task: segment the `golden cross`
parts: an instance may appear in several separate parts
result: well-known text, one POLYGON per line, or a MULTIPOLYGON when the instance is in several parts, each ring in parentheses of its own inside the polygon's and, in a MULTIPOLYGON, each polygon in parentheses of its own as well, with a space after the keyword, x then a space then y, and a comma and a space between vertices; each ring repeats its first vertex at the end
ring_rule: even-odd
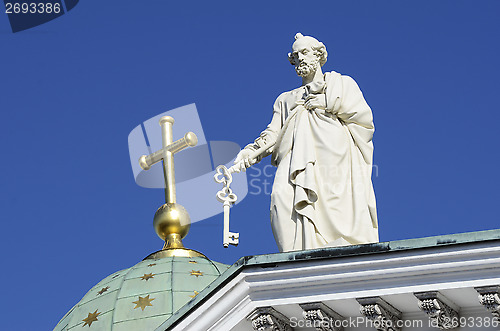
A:
POLYGON ((197 145, 198 140, 196 136, 193 132, 186 133, 183 138, 173 142, 173 129, 174 119, 169 116, 162 116, 159 122, 162 133, 162 148, 159 150, 149 155, 140 156, 139 163, 142 169, 149 170, 153 165, 161 160, 163 161, 163 168, 165 184, 165 199, 166 203, 176 203, 175 176, 173 155, 178 152, 188 147, 197 145))

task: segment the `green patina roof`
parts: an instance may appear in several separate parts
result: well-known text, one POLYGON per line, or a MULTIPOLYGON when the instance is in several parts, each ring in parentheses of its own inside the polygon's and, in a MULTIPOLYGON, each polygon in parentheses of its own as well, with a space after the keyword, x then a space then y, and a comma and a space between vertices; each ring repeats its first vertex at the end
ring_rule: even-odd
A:
POLYGON ((163 323, 177 310, 195 297, 200 292, 227 270, 228 266, 202 257, 166 257, 159 259, 145 259, 134 266, 117 272, 105 278, 91 289, 61 320, 54 329, 55 331, 72 330, 79 330, 83 327, 89 327, 94 330, 153 330, 163 323))

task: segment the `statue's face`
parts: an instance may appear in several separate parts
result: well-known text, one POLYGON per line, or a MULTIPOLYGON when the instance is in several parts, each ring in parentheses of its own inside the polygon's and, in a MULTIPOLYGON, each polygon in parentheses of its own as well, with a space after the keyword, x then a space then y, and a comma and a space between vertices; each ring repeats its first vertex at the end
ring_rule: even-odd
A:
POLYGON ((319 59, 312 48, 312 43, 305 38, 301 38, 294 42, 292 49, 292 54, 294 61, 296 71, 299 76, 304 77, 314 74, 319 66, 319 59))

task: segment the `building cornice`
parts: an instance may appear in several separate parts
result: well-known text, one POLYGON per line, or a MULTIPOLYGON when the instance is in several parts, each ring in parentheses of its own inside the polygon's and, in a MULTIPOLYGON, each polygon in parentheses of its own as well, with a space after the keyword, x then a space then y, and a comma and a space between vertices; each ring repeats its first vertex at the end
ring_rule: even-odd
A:
POLYGON ((416 309, 418 300, 413 296, 413 292, 437 291, 495 285, 500 282, 500 230, 485 231, 371 244, 245 257, 240 259, 219 278, 210 285, 196 298, 178 311, 168 320, 159 327, 156 331, 192 329, 196 330, 207 329, 208 325, 218 325, 214 330, 222 329, 229 330, 240 321, 244 320, 254 310, 259 307, 302 304, 309 302, 326 302, 334 300, 353 300, 364 297, 397 296, 412 294, 416 309), (202 314, 207 309, 211 309, 211 314, 202 314))

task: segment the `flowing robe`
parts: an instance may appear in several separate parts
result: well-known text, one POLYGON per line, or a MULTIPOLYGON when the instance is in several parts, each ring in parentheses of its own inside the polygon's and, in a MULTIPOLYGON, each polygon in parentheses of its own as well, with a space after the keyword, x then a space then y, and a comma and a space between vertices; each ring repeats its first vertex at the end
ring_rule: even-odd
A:
POLYGON ((324 82, 312 83, 282 94, 277 98, 271 123, 250 148, 255 149, 270 141, 276 141, 272 157, 272 164, 278 167, 275 177, 271 198, 271 222, 274 235, 280 251, 288 251, 374 242, 378 242, 378 230, 375 197, 371 180, 373 149, 372 139, 374 131, 372 113, 355 81, 350 77, 331 72, 324 75, 324 82), (309 93, 326 94, 327 109, 306 110, 302 103, 309 93))

